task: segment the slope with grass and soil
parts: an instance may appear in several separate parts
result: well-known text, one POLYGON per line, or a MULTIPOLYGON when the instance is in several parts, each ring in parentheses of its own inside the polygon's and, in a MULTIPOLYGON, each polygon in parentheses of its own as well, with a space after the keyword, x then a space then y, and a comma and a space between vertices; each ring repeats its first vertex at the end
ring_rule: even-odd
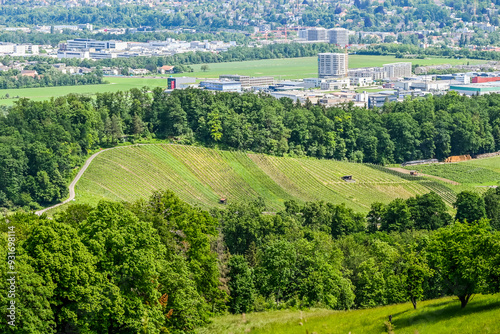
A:
POLYGON ((496 186, 500 185, 500 156, 495 156, 493 157, 485 158, 453 163, 445 163, 424 165, 409 167, 405 169, 413 169, 423 173, 451 180, 460 184, 471 188, 475 188, 492 186, 496 186))
POLYGON ((163 189, 172 189, 181 199, 204 208, 219 206, 219 198, 226 197, 229 202, 246 201, 263 197, 271 212, 284 208, 284 202, 293 199, 301 202, 323 200, 337 204, 344 203, 349 207, 359 212, 367 212, 372 202, 376 201, 387 203, 396 198, 404 198, 435 191, 450 205, 455 199, 455 193, 444 185, 432 180, 421 177, 411 177, 379 166, 308 158, 288 158, 232 151, 226 151, 190 146, 163 144, 118 147, 101 153, 92 162, 76 185, 75 203, 84 203, 95 204, 102 199, 121 201, 132 201, 150 196, 153 191, 163 189), (346 175, 352 175, 354 182, 345 182, 341 178, 346 175))
POLYGON ((213 323, 207 327, 198 329, 197 334, 236 334, 245 333, 302 334, 306 333, 327 334, 375 334, 388 333, 388 317, 392 314, 392 323, 393 333, 402 334, 442 334, 447 333, 476 334, 499 333, 500 323, 500 294, 494 295, 476 295, 466 308, 461 309, 460 303, 456 297, 449 297, 419 302, 415 311, 411 303, 399 304, 373 308, 348 311, 336 311, 320 309, 304 311, 294 310, 272 311, 242 315, 228 315, 214 319, 213 323))

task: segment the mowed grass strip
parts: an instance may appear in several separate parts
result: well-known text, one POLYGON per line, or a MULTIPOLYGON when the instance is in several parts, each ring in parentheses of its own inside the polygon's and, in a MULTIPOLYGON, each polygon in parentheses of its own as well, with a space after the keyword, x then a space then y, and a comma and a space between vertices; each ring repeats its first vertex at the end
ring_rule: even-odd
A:
POLYGON ((394 332, 400 334, 447 334, 451 333, 472 334, 490 334, 499 333, 500 323, 500 294, 494 295, 476 295, 464 310, 460 308, 460 303, 456 297, 448 297, 420 302, 415 311, 411 303, 407 303, 373 308, 348 311, 337 311, 318 309, 304 311, 296 310, 272 311, 242 315, 231 315, 215 318, 211 325, 197 330, 197 334, 241 334, 245 333, 266 334, 303 334, 307 333, 326 334, 378 334, 387 333, 387 328, 384 323, 388 320, 389 315, 393 315, 394 332))

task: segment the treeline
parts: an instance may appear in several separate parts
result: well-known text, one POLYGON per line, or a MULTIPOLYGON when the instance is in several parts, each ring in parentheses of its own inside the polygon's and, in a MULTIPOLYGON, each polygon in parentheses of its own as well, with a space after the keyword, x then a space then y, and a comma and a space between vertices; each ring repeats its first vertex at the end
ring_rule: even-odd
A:
POLYGON ((116 37, 106 33, 94 33, 86 31, 78 31, 64 30, 63 33, 50 33, 30 32, 28 33, 20 31, 0 31, 0 39, 2 42, 15 43, 28 43, 44 45, 51 45, 55 47, 60 43, 71 39, 80 38, 89 38, 99 40, 103 40, 118 39, 124 41, 130 41, 145 42, 154 40, 158 40, 162 41, 168 38, 172 38, 178 40, 192 41, 199 40, 197 41, 209 40, 207 41, 221 40, 225 42, 235 41, 239 44, 246 44, 250 39, 243 34, 239 33, 220 32, 214 33, 178 33, 161 31, 147 32, 127 32, 116 37))
POLYGON ((120 5, 116 4, 111 6, 89 7, 90 6, 67 8, 59 6, 38 7, 34 7, 14 5, 3 5, 0 8, 0 24, 8 26, 60 25, 70 25, 91 23, 97 26, 112 27, 131 27, 150 26, 156 28, 178 28, 182 27, 207 31, 213 31, 224 28, 243 30, 250 28, 231 24, 229 19, 221 15, 212 16, 196 14, 192 11, 164 13, 164 11, 153 9, 145 5, 120 5))
POLYGON ((74 85, 102 84, 106 82, 102 78, 102 73, 96 72, 76 75, 72 74, 65 74, 55 69, 43 72, 43 74, 38 74, 34 76, 29 76, 21 75, 19 70, 12 69, 7 71, 0 72, 0 89, 34 88, 41 87, 69 86, 74 85))
POLYGON ((304 156, 379 164, 398 163, 411 160, 432 158, 443 159, 451 155, 476 154, 500 150, 500 95, 494 94, 469 98, 452 92, 443 96, 409 99, 402 102, 386 103, 383 108, 370 110, 348 104, 332 107, 319 106, 308 102, 302 105, 286 98, 278 100, 266 94, 215 93, 196 89, 176 90, 169 94, 159 87, 150 94, 147 88, 114 93, 100 93, 94 98, 72 95, 41 102, 20 99, 0 121, 0 207, 24 206, 28 209, 59 200, 66 195, 66 180, 89 152, 103 145, 114 145, 120 141, 133 141, 143 138, 169 139, 186 144, 198 143, 205 146, 256 152, 282 156, 304 156))
MULTIPOLYGON (((226 51, 221 53, 201 52, 202 51, 181 53, 170 56, 158 57, 140 57, 124 58, 102 59, 96 61, 87 59, 82 60, 74 58, 64 59, 53 59, 41 56, 34 56, 30 57, 30 61, 36 61, 45 62, 49 64, 60 63, 64 63, 69 66, 92 67, 101 66, 140 68, 153 68, 160 67, 164 65, 172 65, 176 66, 209 63, 216 63, 266 59, 289 58, 315 56, 319 53, 326 52, 339 52, 339 49, 334 45, 324 43, 304 44, 293 43, 289 44, 276 44, 259 47, 253 47, 239 46, 230 48, 226 51)), ((15 60, 26 60, 22 57, 14 57, 6 56, 0 58, 0 62, 5 64, 15 60)))
MULTIPOLYGON (((369 307, 411 301, 416 309, 418 301, 448 295, 456 295, 464 308, 475 293, 495 293, 499 291, 500 233, 493 230, 486 219, 470 222, 464 220, 435 230, 403 229, 398 232, 366 231, 365 218, 342 205, 314 202, 302 204, 287 201, 285 210, 273 215, 261 214, 266 205, 260 201, 229 205, 227 209, 208 212, 192 207, 178 199, 171 191, 154 193, 149 199, 131 203, 100 202, 96 207, 85 205, 71 205, 52 219, 19 212, 1 220, 0 253, 6 259, 8 250, 15 246, 15 263, 1 261, 0 287, 9 292, 12 269, 16 271, 14 295, 0 294, 2 316, 6 319, 15 300, 15 330, 4 321, 0 325, 2 332, 28 333, 33 328, 44 333, 67 333, 84 331, 88 333, 192 333, 194 328, 208 323, 211 316, 227 312, 238 313, 278 309, 318 307, 340 310, 369 307)), ((432 216, 434 208, 416 198, 424 210, 432 216)), ((469 203, 469 215, 478 209, 474 203, 469 203)))
POLYGON ((401 44, 385 43, 387 44, 372 45, 365 49, 357 50, 356 54, 373 55, 396 55, 396 57, 403 58, 407 55, 437 56, 453 58, 465 58, 496 61, 500 60, 500 55, 498 52, 490 51, 483 51, 471 50, 467 48, 458 49, 460 50, 444 47, 435 47, 421 48, 417 45, 405 44, 401 44))

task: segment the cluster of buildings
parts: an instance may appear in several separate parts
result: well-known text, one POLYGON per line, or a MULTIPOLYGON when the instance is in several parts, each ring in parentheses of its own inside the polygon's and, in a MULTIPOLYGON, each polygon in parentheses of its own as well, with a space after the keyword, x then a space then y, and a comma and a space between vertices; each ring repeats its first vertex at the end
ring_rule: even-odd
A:
POLYGON ((164 41, 136 42, 125 42, 113 40, 103 41, 99 41, 94 39, 78 38, 60 44, 57 53, 58 58, 102 59, 123 58, 127 58, 141 56, 170 56, 175 54, 193 51, 223 52, 237 45, 234 41, 228 43, 221 41, 191 41, 193 42, 180 41, 169 38, 164 41))
POLYGON ((342 28, 325 29, 325 28, 318 27, 316 28, 312 28, 300 30, 298 31, 298 35, 299 39, 306 41, 313 42, 325 42, 338 45, 344 47, 349 44, 349 30, 342 28))
POLYGON ((320 53, 318 57, 318 77, 291 81, 275 81, 273 77, 253 77, 238 75, 222 75, 217 79, 207 79, 195 84, 195 78, 169 78, 167 90, 189 87, 193 87, 222 92, 264 91, 277 98, 285 97, 303 103, 307 100, 317 104, 332 105, 351 102, 356 105, 370 108, 383 106, 387 102, 400 101, 408 97, 415 97, 436 94, 444 94, 448 91, 455 91, 460 94, 470 95, 481 95, 493 92, 500 93, 500 72, 471 72, 455 74, 437 75, 412 75, 412 64, 408 62, 402 62, 385 64, 381 67, 372 67, 348 69, 348 53, 320 53), (377 89, 370 92, 370 88, 377 89))
POLYGON ((40 51, 40 49, 38 45, 27 44, 23 44, 7 43, 0 42, 0 56, 10 55, 11 56, 23 56, 38 55, 40 51))

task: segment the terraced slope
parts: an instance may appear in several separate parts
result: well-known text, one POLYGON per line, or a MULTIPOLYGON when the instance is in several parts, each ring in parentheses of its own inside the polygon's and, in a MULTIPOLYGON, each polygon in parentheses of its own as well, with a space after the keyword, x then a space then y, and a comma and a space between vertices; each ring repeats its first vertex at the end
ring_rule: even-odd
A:
POLYGON ((153 190, 170 189, 176 192, 180 198, 190 203, 206 208, 217 206, 220 197, 226 197, 230 201, 246 201, 263 197, 271 210, 281 209, 285 200, 294 199, 300 201, 324 200, 335 203, 344 203, 357 211, 367 212, 371 203, 377 201, 386 203, 397 197, 407 198, 414 195, 428 193, 431 189, 437 192, 449 203, 454 200, 454 193, 448 188, 431 180, 409 177, 380 167, 362 164, 304 158, 285 158, 239 152, 221 151, 197 147, 165 144, 122 147, 104 152, 97 156, 76 186, 76 201, 82 203, 95 203, 101 199, 132 201, 150 195, 153 190), (343 175, 352 175, 356 182, 350 183, 340 180, 343 175))

